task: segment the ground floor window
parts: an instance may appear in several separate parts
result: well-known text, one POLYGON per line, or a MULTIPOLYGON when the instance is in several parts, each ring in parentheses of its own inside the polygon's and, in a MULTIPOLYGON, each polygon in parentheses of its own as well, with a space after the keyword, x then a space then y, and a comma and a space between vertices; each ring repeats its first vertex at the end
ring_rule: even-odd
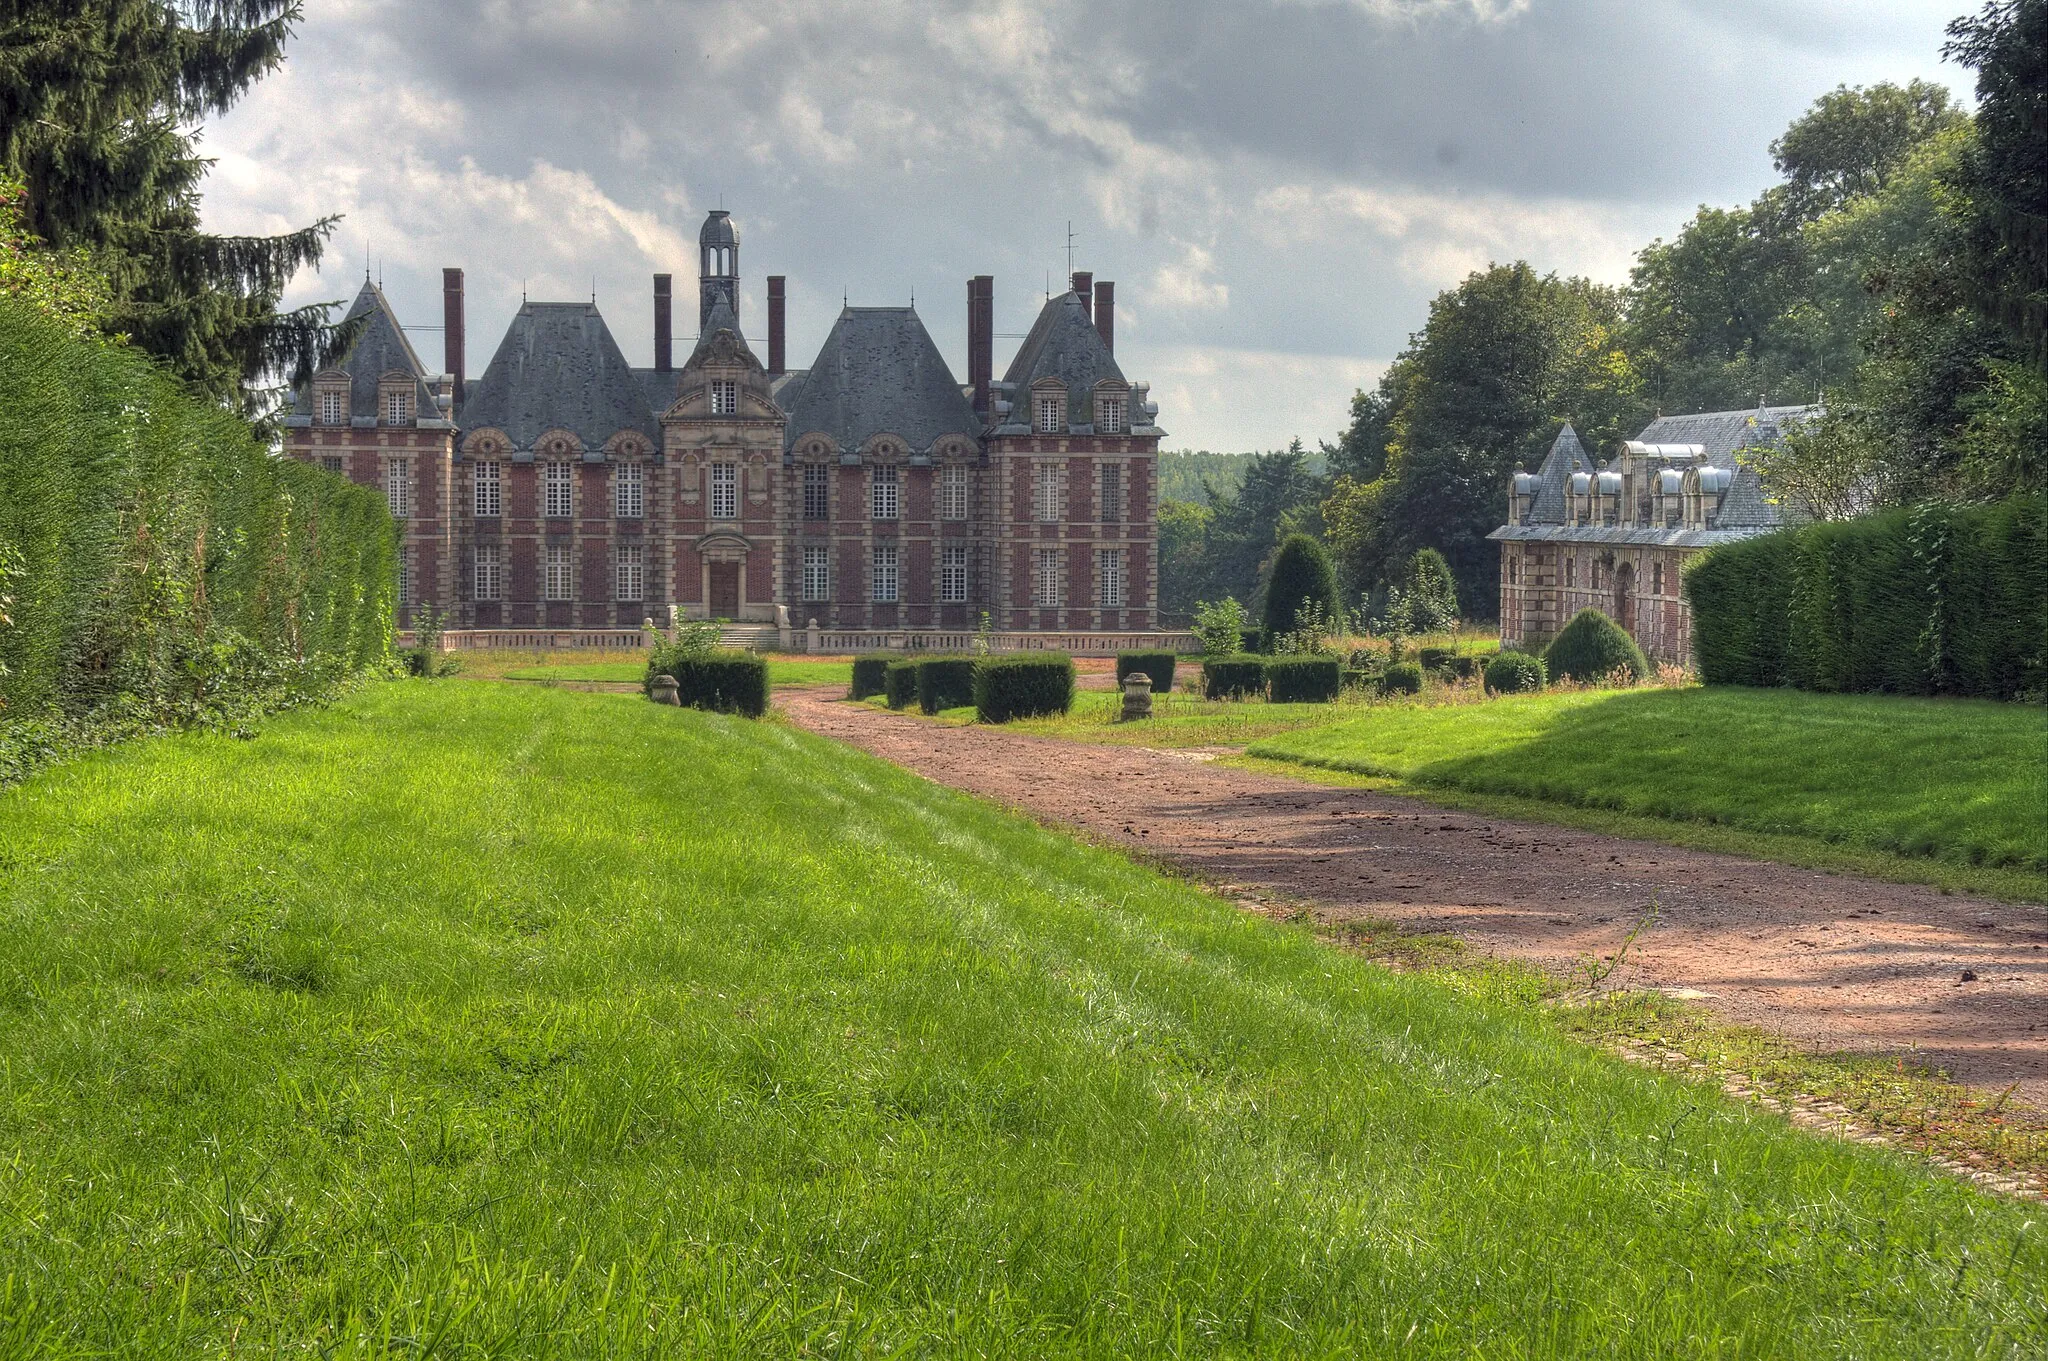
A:
POLYGON ((477 601, 500 601, 503 597, 503 562, 501 546, 496 544, 481 544, 476 547, 474 569, 474 596, 477 601))
POLYGON ((412 604, 410 564, 406 553, 401 549, 397 562, 396 603, 402 607, 412 604))
POLYGON ((1652 580, 1652 594, 1660 596, 1664 593, 1665 586, 1664 581, 1664 564, 1660 561, 1653 563, 1652 580))
POLYGON ((871 600, 875 603, 896 603, 899 598, 899 569, 898 548, 893 544, 877 544, 872 549, 871 568, 871 600))
POLYGON ((1059 607, 1063 602, 1063 575, 1060 569, 1060 549, 1039 549, 1036 554, 1032 596, 1033 605, 1039 607, 1059 607))
POLYGON ((645 571, 643 546, 636 544, 620 544, 616 550, 615 565, 615 598, 624 602, 636 602, 645 599, 645 571))
POLYGON ((547 546, 544 551, 543 598, 549 601, 567 601, 573 599, 573 565, 570 548, 566 546, 547 546))
POLYGON ((1510 585, 1518 584, 1518 576, 1519 556, 1512 554, 1507 557, 1507 577, 1510 585))
POLYGON ((411 494, 410 459, 404 456, 388 456, 385 461, 385 487, 390 513, 395 518, 406 518, 410 514, 411 494))
POLYGON ((320 463, 323 469, 331 473, 339 474, 343 472, 343 458, 339 455, 323 455, 320 459, 320 463))
POLYGON ((940 603, 964 603, 967 598, 968 572, 968 549, 963 545, 947 545, 941 549, 940 578, 940 603))
POLYGON ((801 598, 807 602, 824 602, 829 600, 829 549, 823 546, 805 546, 802 551, 801 578, 801 598))
POLYGON ((1103 549, 1097 551, 1097 603, 1099 608, 1122 608, 1126 603, 1125 553, 1120 549, 1103 549))

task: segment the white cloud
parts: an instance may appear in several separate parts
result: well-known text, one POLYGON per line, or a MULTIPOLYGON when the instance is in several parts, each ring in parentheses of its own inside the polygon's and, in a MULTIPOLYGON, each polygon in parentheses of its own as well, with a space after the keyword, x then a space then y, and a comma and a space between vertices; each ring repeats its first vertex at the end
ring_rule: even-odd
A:
POLYGON ((1162 263, 1154 273, 1151 283, 1151 298, 1164 307, 1194 310, 1218 309, 1229 306, 1230 286, 1213 278, 1216 270, 1213 252, 1193 243, 1177 243, 1181 245, 1180 259, 1162 263))
POLYGON ((1129 367, 1152 376, 1152 399, 1160 406, 1159 422, 1169 432, 1162 447, 1237 450, 1282 448, 1298 436, 1312 449, 1319 437, 1331 437, 1348 422, 1350 401, 1355 390, 1374 386, 1386 364, 1349 355, 1295 353, 1199 346, 1144 347, 1119 345, 1119 357, 1129 367))

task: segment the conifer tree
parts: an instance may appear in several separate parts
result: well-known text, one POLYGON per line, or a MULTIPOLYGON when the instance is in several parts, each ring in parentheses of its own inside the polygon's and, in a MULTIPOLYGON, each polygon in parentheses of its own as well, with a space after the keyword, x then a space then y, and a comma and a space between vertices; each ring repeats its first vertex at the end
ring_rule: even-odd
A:
POLYGON ((201 230, 198 187, 210 163, 197 150, 191 129, 204 117, 220 114, 279 62, 302 8, 298 0, 12 0, 0 14, 0 171, 22 179, 27 230, 58 251, 85 250, 113 290, 107 324, 218 401, 254 406, 260 399, 251 386, 267 376, 303 381, 338 339, 325 304, 279 312, 281 292, 298 268, 318 261, 335 217, 274 237, 218 236, 201 230))

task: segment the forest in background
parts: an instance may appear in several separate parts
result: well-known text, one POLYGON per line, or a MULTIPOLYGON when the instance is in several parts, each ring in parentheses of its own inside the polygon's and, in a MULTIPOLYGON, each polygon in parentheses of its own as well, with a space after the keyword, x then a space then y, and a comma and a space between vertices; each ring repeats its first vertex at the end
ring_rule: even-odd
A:
POLYGON ((1935 499, 1988 500, 2042 487, 2048 436, 2048 0, 1996 0, 1950 26, 1946 55, 1977 72, 1977 110, 1964 112, 1945 88, 1924 82, 1838 88, 1821 98, 1770 147, 1780 179, 1748 206, 1702 207, 1674 238, 1645 246, 1624 286, 1540 271, 1525 260, 1493 265, 1444 292, 1373 390, 1358 392, 1336 439, 1262 454, 1180 454, 1162 458, 1161 612, 1168 624, 1188 621, 1197 602, 1231 596, 1256 607, 1277 544, 1294 531, 1321 538, 1338 564, 1347 609, 1371 611, 1421 548, 1435 548, 1449 561, 1464 615, 1487 620, 1498 612, 1497 552, 1484 536, 1503 521, 1508 477, 1534 467, 1561 425, 1570 421, 1599 459, 1658 414, 1820 402, 1826 411, 1759 462, 1768 492, 1793 516, 1825 520, 1935 499))

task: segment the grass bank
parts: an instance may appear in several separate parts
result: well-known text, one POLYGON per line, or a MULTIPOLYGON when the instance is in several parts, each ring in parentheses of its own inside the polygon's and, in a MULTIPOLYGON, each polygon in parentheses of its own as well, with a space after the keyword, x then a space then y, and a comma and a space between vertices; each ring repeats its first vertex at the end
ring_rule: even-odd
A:
MULTIPOLYGON (((455 654, 462 663, 462 675, 476 678, 533 681, 640 683, 646 674, 645 652, 605 652, 593 656, 590 651, 560 650, 552 652, 464 652, 455 654)), ((851 659, 790 657, 769 655, 771 686, 810 685, 851 685, 851 659)))
POLYGON ((39 1356, 252 1353, 623 1356, 898 1353, 984 1355, 2029 1356, 2048 1344, 2048 1249, 2029 1206, 1995 1200, 1888 1151, 1813 1139, 1697 1083, 1645 1073, 1571 1041, 1509 1000, 1391 973, 1152 872, 803 733, 610 696, 459 682, 392 684, 239 740, 193 734, 88 757, 0 797, 0 1353, 39 1356))

